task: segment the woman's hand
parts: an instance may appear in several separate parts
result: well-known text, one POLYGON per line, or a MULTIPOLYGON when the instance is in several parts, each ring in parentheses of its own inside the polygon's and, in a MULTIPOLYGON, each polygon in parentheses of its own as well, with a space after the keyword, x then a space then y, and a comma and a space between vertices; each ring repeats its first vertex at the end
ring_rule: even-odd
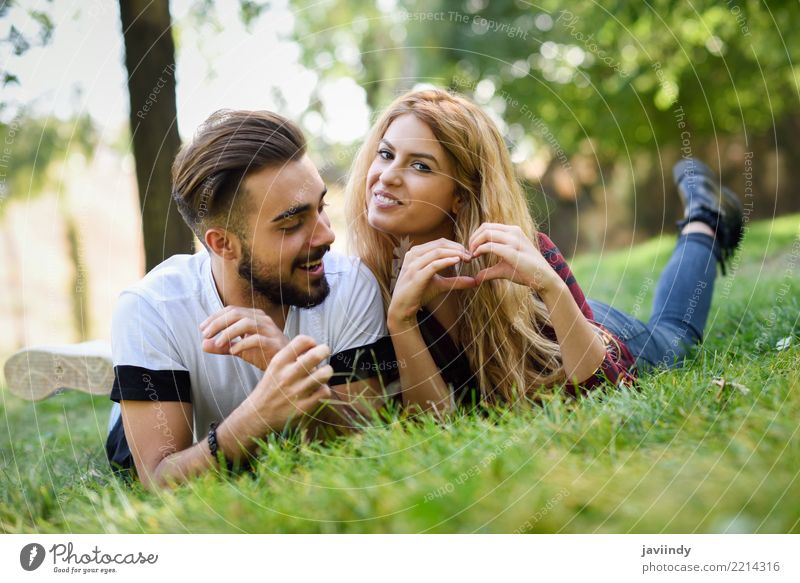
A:
POLYGON ((390 328, 416 321, 416 314, 420 308, 444 292, 473 288, 477 285, 475 278, 467 276, 445 277, 438 273, 461 262, 469 262, 473 256, 460 244, 444 238, 412 247, 405 255, 400 273, 397 278, 387 316, 387 323, 390 328))
POLYGON ((493 223, 483 223, 471 236, 468 249, 474 257, 489 254, 496 256, 501 260, 496 264, 481 271, 474 276, 478 284, 495 279, 505 279, 531 288, 540 294, 551 290, 558 286, 562 281, 554 270, 533 243, 524 233, 520 227, 493 223))

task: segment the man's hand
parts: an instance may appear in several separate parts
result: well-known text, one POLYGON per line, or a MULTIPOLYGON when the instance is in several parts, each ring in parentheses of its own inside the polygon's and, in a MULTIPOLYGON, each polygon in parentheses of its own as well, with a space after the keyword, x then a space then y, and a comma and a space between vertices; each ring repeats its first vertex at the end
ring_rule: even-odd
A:
MULTIPOLYGON (((273 357, 263 377, 249 396, 218 427, 217 434, 219 450, 229 460, 237 460, 256 449, 258 441, 267 433, 295 425, 303 419, 308 420, 332 395, 327 383, 333 372, 332 366, 327 365, 316 368, 331 353, 327 345, 318 345, 309 336, 297 336, 273 357)), ((213 467, 217 463, 209 454, 209 447, 204 439, 192 445, 192 406, 188 403, 173 402, 129 401, 121 402, 124 427, 139 476, 145 488, 152 489, 169 484, 180 483, 213 467)))
POLYGON ((237 356, 262 370, 266 370, 270 362, 277 352, 288 344, 289 340, 277 326, 272 319, 259 309, 234 306, 228 306, 211 316, 199 326, 204 336, 202 348, 206 353, 237 356))
POLYGON ((331 398, 332 392, 327 384, 333 373, 333 369, 330 365, 318 366, 331 354, 328 345, 317 345, 313 339, 307 336, 301 335, 294 338, 273 357, 264 375, 248 399, 252 401, 261 417, 268 427, 274 431, 281 431, 287 424, 292 425, 313 413, 326 400, 331 398))

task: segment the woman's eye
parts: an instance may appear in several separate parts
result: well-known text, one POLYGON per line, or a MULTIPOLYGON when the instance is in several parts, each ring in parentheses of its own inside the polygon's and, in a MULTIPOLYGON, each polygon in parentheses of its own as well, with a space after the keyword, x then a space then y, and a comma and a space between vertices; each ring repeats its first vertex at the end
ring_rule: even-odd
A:
POLYGON ((380 149, 378 152, 379 157, 380 157, 385 160, 391 160, 392 158, 392 153, 388 150, 384 149, 380 149))
POLYGON ((421 172, 427 172, 425 173, 431 172, 431 168, 425 164, 420 162, 414 162, 412 165, 413 168, 421 172))
POLYGON ((329 206, 329 203, 322 203, 319 208, 317 212, 321 213, 323 212, 325 208, 329 206))

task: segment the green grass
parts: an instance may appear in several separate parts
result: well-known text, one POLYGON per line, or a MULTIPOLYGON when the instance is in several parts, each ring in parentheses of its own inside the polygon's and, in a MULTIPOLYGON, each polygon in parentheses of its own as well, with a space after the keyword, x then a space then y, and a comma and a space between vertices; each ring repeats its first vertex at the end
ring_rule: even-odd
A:
MULTIPOLYGON (((554 400, 540 409, 492 412, 489 418, 463 416, 441 425, 429 419, 413 422, 392 417, 389 423, 326 446, 270 441, 255 472, 241 476, 206 475, 172 491, 153 494, 120 485, 108 474, 102 449, 108 401, 69 392, 36 404, 21 401, 2 390, 2 417, 8 426, 0 437, 0 530, 11 532, 775 532, 800 532, 800 438, 800 330, 798 323, 800 288, 800 215, 752 225, 732 275, 718 281, 706 342, 685 369, 643 376, 636 391, 611 389, 574 403, 554 400), (776 351, 777 341, 792 337, 788 350, 776 351), (711 381, 718 376, 733 384, 722 390, 711 381)), ((654 286, 641 283, 656 278, 675 241, 667 236, 621 252, 576 258, 573 266, 588 295, 646 316, 654 286)))

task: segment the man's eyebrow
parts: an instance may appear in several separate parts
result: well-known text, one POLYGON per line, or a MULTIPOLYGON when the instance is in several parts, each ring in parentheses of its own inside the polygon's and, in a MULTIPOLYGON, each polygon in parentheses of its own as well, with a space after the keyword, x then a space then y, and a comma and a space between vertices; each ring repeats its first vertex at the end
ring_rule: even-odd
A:
MULTIPOLYGON (((307 203, 293 206, 282 212, 271 221, 274 223, 283 221, 308 211, 312 208, 310 204, 307 203)), ((328 191, 327 187, 324 187, 320 195, 320 205, 322 200, 328 191)))
MULTIPOLYGON (((429 159, 438 164, 438 160, 434 155, 420 152, 416 153, 413 152, 408 154, 409 157, 422 158, 429 159)), ((382 137, 381 142, 383 143, 393 150, 397 150, 389 141, 382 137)))

